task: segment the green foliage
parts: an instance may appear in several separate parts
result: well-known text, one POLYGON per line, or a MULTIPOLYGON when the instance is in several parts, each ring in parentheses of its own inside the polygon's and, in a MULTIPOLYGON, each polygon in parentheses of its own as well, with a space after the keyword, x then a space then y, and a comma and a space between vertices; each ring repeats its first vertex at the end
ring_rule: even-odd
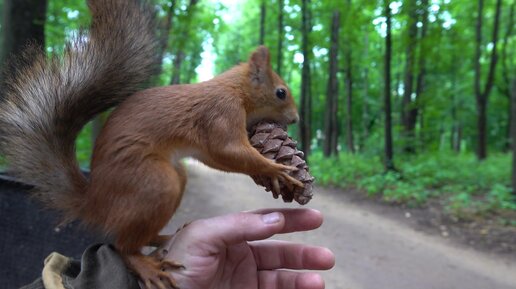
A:
MULTIPOLYGON (((319 184, 343 187, 357 187, 372 195, 380 195, 388 201, 419 205, 436 198, 443 201, 447 211, 457 216, 515 209, 515 201, 509 187, 510 155, 500 153, 507 149, 508 113, 507 80, 516 77, 516 32, 508 36, 505 54, 500 53, 504 46, 502 39, 509 30, 509 8, 515 1, 505 0, 500 26, 499 61, 495 77, 496 87, 491 91, 488 108, 488 142, 490 157, 480 164, 474 157, 477 114, 473 87, 474 79, 475 30, 477 1, 462 0, 444 1, 430 1, 428 31, 415 52, 417 58, 423 56, 426 63, 426 75, 422 93, 416 104, 420 108, 414 140, 405 140, 401 126, 401 105, 410 19, 406 1, 391 1, 393 10, 392 29, 393 40, 392 75, 393 136, 397 171, 385 173, 380 156, 383 152, 384 127, 383 104, 383 79, 385 20, 382 14, 383 1, 371 0, 331 1, 309 1, 310 26, 309 41, 311 60, 312 128, 314 154, 310 156, 311 169, 319 184), (341 14, 341 22, 337 78, 339 82, 339 119, 344 119, 346 89, 344 69, 348 64, 344 53, 352 51, 353 92, 352 119, 354 124, 353 133, 358 154, 352 155, 342 150, 339 156, 325 159, 319 151, 323 137, 321 133, 324 123, 332 13, 338 10, 341 14), (448 152, 456 125, 460 127, 460 154, 448 152), (406 141, 414 141, 417 154, 406 156, 402 149, 406 141)), ((160 85, 169 84, 174 70, 174 62, 181 52, 184 58, 179 70, 181 84, 199 81, 199 68, 206 69, 202 53, 211 51, 205 59, 214 66, 213 72, 217 74, 246 59, 258 44, 260 27, 260 0, 240 1, 198 1, 195 7, 189 7, 191 0, 177 0, 172 15, 171 29, 166 36, 162 32, 172 0, 153 0, 162 37, 166 37, 167 47, 163 59, 162 72, 157 81, 160 85)), ((284 0, 284 26, 282 32, 278 29, 279 17, 278 0, 266 1, 265 44, 271 50, 271 65, 276 70, 279 41, 283 43, 281 75, 289 85, 296 101, 300 96, 302 59, 301 46, 301 0, 284 0)), ((50 53, 61 53, 65 40, 77 34, 81 27, 87 27, 90 15, 84 0, 49 0, 45 30, 46 50, 50 53)), ((482 82, 486 82, 495 0, 486 0, 481 54, 482 82)), ((77 139, 77 156, 82 166, 88 165, 92 148, 91 128, 88 124, 77 139)), ((342 136, 338 143, 342 148, 347 147, 342 136)), ((421 69, 417 63, 413 72, 417 74, 421 69)), ((294 137, 298 130, 295 126, 290 132, 294 137)), ((340 133, 344 136, 343 125, 340 133)))
POLYGON ((343 153, 337 157, 323 158, 321 152, 316 152, 310 158, 311 171, 320 185, 331 185, 345 188, 350 187, 356 187, 371 195, 381 194, 386 201, 414 205, 420 205, 432 198, 438 198, 443 200, 448 211, 454 215, 477 214, 500 210, 516 210, 516 204, 509 185, 510 157, 506 154, 497 154, 482 162, 478 162, 473 154, 454 154, 449 152, 433 153, 427 153, 405 158, 398 161, 399 172, 384 172, 380 158, 375 157, 369 157, 365 155, 355 155, 343 153))
POLYGON ((509 209, 516 210, 516 203, 512 194, 512 190, 508 187, 500 184, 495 184, 488 193, 487 198, 488 203, 490 208, 497 209, 509 209))
POLYGON ((91 16, 87 8, 86 1, 82 0, 61 1, 55 0, 48 0, 47 19, 45 25, 45 36, 46 48, 48 52, 59 53, 63 51, 65 40, 67 40, 78 33, 80 29, 88 26, 91 16))
POLYGON ((373 157, 368 157, 364 155, 353 155, 343 153, 336 157, 326 159, 320 151, 315 151, 310 158, 310 169, 313 175, 317 177, 317 183, 324 185, 330 185, 337 186, 341 184, 350 184, 350 180, 358 180, 366 178, 370 176, 378 175, 382 172, 383 168, 379 158, 373 157))
MULTIPOLYGON (((198 81, 197 69, 201 63, 202 59, 201 55, 217 36, 221 28, 219 12, 224 8, 221 4, 209 1, 198 1, 195 5, 191 5, 192 1, 188 0, 177 0, 172 16, 171 29, 168 35, 160 35, 165 38, 168 43, 167 48, 164 54, 162 72, 159 83, 162 85, 168 85, 173 74, 174 66, 174 62, 180 54, 183 58, 182 64, 179 70, 179 77, 180 83, 189 83, 198 81)), ((169 12, 171 1, 167 0, 156 0, 156 7, 158 11, 158 20, 161 24, 161 32, 163 32, 163 27, 169 12)))

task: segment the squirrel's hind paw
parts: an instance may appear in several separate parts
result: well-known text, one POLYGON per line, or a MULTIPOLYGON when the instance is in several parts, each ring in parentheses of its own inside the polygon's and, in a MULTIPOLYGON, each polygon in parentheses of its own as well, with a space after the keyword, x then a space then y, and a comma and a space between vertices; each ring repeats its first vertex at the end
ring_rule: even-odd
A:
POLYGON ((134 272, 140 279, 145 289, 180 289, 176 281, 168 271, 173 270, 184 269, 184 266, 178 263, 172 261, 164 260, 161 261, 151 256, 147 256, 140 254, 133 255, 127 255, 123 257, 130 270, 134 272))

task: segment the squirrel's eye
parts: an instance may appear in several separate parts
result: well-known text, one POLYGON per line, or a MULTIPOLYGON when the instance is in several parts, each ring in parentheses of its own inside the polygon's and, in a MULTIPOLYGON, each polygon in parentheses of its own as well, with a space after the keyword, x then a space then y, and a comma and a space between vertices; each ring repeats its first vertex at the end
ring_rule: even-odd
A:
POLYGON ((283 100, 285 99, 287 94, 285 90, 285 89, 280 88, 276 90, 276 95, 279 99, 283 100))

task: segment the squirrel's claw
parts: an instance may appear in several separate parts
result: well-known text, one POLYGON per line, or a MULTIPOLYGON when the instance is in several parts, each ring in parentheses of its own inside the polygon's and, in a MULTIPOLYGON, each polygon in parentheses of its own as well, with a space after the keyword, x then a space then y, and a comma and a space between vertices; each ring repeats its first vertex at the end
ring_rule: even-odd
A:
POLYGON ((152 256, 147 256, 139 254, 134 255, 129 255, 123 256, 128 264, 130 270, 137 274, 143 284, 145 289, 152 289, 156 288, 161 289, 179 289, 176 281, 167 270, 176 270, 186 268, 181 264, 167 260, 158 260, 152 256))
POLYGON ((280 195, 281 193, 280 184, 279 186, 279 181, 278 177, 273 177, 272 180, 272 187, 273 193, 277 194, 275 195, 280 195))

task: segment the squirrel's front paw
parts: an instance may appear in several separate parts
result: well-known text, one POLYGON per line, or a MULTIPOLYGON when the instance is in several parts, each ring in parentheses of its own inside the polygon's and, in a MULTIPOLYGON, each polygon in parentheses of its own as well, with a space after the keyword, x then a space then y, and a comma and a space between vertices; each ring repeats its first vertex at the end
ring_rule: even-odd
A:
POLYGON ((304 184, 300 181, 288 174, 288 172, 293 172, 298 170, 298 168, 277 163, 273 163, 273 170, 271 174, 272 188, 274 193, 279 194, 281 190, 279 185, 280 179, 291 191, 293 188, 293 186, 304 187, 304 184))

